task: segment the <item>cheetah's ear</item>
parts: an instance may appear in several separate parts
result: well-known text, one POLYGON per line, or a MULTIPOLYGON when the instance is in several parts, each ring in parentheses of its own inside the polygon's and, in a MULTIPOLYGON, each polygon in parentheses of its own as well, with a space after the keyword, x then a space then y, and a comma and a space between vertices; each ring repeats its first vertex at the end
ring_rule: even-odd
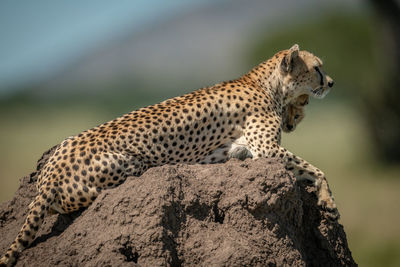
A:
POLYGON ((294 44, 288 51, 288 52, 282 60, 281 65, 281 69, 284 73, 288 73, 292 71, 294 67, 294 60, 298 57, 299 53, 299 48, 298 44, 294 44))
POLYGON ((295 44, 288 50, 292 52, 297 51, 298 54, 299 49, 299 45, 297 44, 295 44))

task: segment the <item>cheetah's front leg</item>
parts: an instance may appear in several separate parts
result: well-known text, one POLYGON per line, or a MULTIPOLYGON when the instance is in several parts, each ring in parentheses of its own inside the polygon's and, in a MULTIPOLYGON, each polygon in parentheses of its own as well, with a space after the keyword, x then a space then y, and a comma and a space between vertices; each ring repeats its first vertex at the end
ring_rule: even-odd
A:
POLYGON ((268 153, 268 157, 273 157, 282 159, 285 163, 287 169, 293 172, 296 178, 300 180, 308 180, 313 182, 317 190, 318 200, 318 205, 329 211, 332 218, 337 219, 339 218, 339 216, 336 205, 328 184, 325 174, 320 170, 314 166, 303 159, 295 155, 291 152, 284 148, 274 143, 268 153))
POLYGON ((306 161, 287 150, 279 145, 280 135, 280 127, 279 120, 276 121, 276 125, 270 125, 270 128, 264 131, 260 131, 261 127, 257 126, 258 120, 261 120, 260 116, 254 118, 250 118, 244 131, 249 150, 253 156, 253 158, 266 157, 278 158, 284 161, 286 168, 294 173, 297 179, 304 179, 312 181, 316 186, 318 198, 318 204, 320 205, 331 213, 330 215, 336 220, 339 216, 338 211, 330 190, 328 184, 327 180, 323 172, 306 161))
POLYGON ((337 213, 337 208, 335 203, 326 178, 325 174, 320 170, 314 166, 303 159, 295 155, 291 152, 280 146, 278 146, 279 156, 283 154, 287 169, 293 172, 297 179, 303 179, 308 180, 314 182, 317 189, 318 195, 318 204, 322 206, 332 212, 337 213))

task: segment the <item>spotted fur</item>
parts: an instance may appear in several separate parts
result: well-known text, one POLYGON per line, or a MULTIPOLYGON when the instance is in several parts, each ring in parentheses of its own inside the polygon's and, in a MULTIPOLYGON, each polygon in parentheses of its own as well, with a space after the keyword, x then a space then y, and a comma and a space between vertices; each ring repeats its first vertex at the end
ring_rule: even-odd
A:
POLYGON ((292 102, 284 107, 283 111, 282 124, 282 128, 283 132, 290 132, 294 131, 298 124, 304 119, 305 115, 304 109, 305 105, 307 105, 309 100, 309 96, 307 95, 301 95, 292 102))
POLYGON ((242 138, 253 158, 268 157, 281 159, 285 164, 287 169, 293 172, 296 177, 313 181, 317 187, 319 204, 336 214, 336 206, 331 196, 325 176, 322 172, 304 160, 280 146, 283 107, 302 95, 308 95, 318 98, 324 97, 333 83, 332 79, 323 72, 321 59, 306 51, 301 51, 295 44, 292 48, 279 52, 270 59, 253 68, 250 72, 235 80, 220 83, 210 87, 200 89, 188 94, 170 99, 155 105, 145 107, 64 140, 49 158, 37 175, 38 195, 31 204, 24 225, 4 257, 0 259, 0 264, 8 266, 14 263, 19 253, 31 244, 45 216, 51 211, 67 213, 89 206, 103 189, 112 188, 124 182, 128 176, 139 176, 148 168, 165 164, 185 163, 192 164, 201 162, 217 149, 242 138))
MULTIPOLYGON (((247 147, 248 145, 244 136, 243 136, 236 140, 231 143, 226 144, 215 150, 210 154, 203 159, 200 163, 204 164, 219 163, 223 163, 232 158, 236 158, 242 160, 249 158, 253 158, 253 156, 247 147)), ((287 105, 283 107, 282 127, 282 131, 288 133, 294 131, 297 126, 303 119, 305 115, 304 110, 305 105, 307 105, 309 100, 309 95, 301 95, 293 101, 287 105)))

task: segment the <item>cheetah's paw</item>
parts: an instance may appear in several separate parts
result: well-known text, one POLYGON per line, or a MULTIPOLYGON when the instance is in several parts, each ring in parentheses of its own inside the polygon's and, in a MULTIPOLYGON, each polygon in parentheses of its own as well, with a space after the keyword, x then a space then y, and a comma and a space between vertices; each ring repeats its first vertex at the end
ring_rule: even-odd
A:
POLYGON ((319 198, 318 203, 318 205, 322 207, 325 211, 325 215, 330 219, 334 221, 339 219, 340 217, 337 207, 334 201, 333 197, 329 197, 325 198, 319 198))

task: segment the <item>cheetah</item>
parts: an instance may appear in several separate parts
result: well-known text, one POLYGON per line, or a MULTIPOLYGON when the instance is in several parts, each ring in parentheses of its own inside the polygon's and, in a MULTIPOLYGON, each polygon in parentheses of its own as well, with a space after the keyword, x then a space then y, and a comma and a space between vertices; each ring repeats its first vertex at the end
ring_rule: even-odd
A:
MULTIPOLYGON (((200 163, 203 164, 222 163, 226 162, 229 158, 236 158, 242 160, 253 157, 251 153, 247 148, 246 140, 243 135, 242 137, 215 150, 210 154, 203 159, 200 163)), ((305 115, 304 112, 304 107, 308 104, 309 100, 309 95, 301 95, 292 102, 287 105, 283 107, 282 118, 282 131, 288 133, 294 131, 298 123, 302 121, 305 115)))
POLYGON ((307 95, 301 95, 291 103, 284 107, 283 111, 282 122, 282 131, 287 133, 290 132, 294 131, 297 125, 303 120, 305 115, 304 110, 305 104, 306 106, 309 102, 309 96, 307 95))
POLYGON ((245 139, 247 147, 253 158, 268 157, 280 159, 297 178, 311 180, 317 188, 318 204, 333 214, 337 218, 337 210, 324 173, 309 163, 280 146, 283 107, 301 95, 305 94, 320 99, 326 96, 333 85, 333 80, 322 70, 322 61, 311 53, 300 49, 297 44, 288 49, 278 52, 271 58, 255 67, 238 79, 219 83, 163 102, 136 110, 65 140, 57 148, 37 175, 37 184, 38 194, 30 205, 30 208, 22 228, 6 253, 0 260, 0 266, 10 266, 15 262, 19 253, 31 244, 44 218, 49 212, 68 213, 90 205, 102 190, 118 186, 129 176, 139 176, 150 167, 180 163, 194 164, 200 162, 218 148, 241 138, 245 139))

